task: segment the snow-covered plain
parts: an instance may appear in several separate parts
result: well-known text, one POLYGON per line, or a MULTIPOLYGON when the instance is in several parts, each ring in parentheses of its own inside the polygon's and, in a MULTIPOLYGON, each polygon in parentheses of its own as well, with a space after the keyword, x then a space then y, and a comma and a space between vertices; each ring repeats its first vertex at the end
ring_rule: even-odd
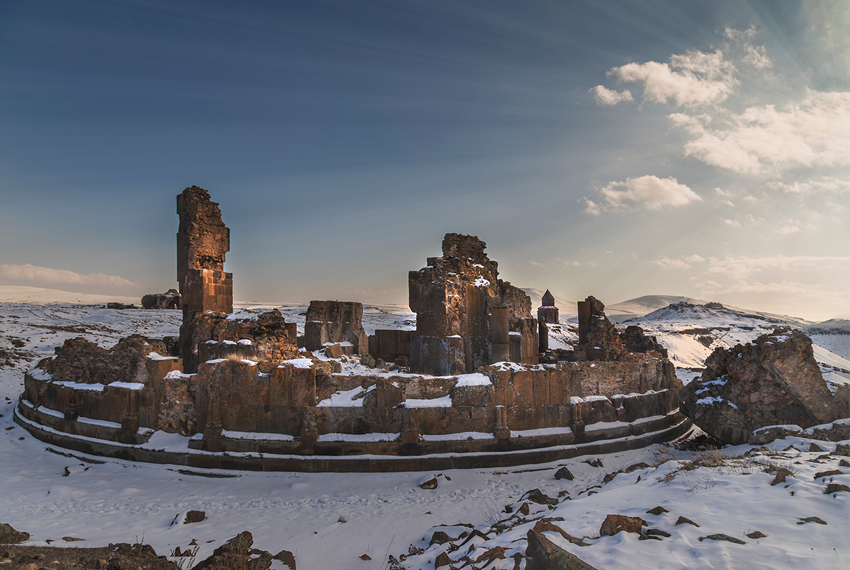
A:
MULTIPOLYGON (((0 369, 0 521, 32 534, 32 545, 71 536, 85 539, 70 545, 98 546, 113 542, 147 542, 163 555, 194 540, 201 546, 195 561, 205 558, 219 544, 245 529, 253 532, 256 547, 275 553, 284 548, 295 553, 298 569, 387 569, 387 557, 407 554, 410 545, 426 550, 400 563, 405 568, 433 568, 435 556, 450 546, 426 548, 434 526, 468 524, 484 533, 450 554, 452 560, 467 552, 474 559, 496 545, 507 547, 508 558, 475 566, 481 568, 515 568, 511 553, 525 551, 525 535, 540 516, 564 518, 554 523, 572 535, 584 539, 590 546, 578 547, 547 530, 546 536, 596 567, 707 568, 850 568, 850 493, 822 494, 827 482, 850 484, 850 468, 838 466, 838 457, 808 451, 811 441, 798 437, 775 441, 771 452, 713 467, 702 466, 667 477, 692 455, 659 446, 600 457, 605 467, 591 467, 586 456, 550 464, 501 469, 445 471, 434 491, 417 487, 431 473, 327 474, 188 471, 174 466, 150 465, 72 454, 43 444, 12 422, 13 406, 22 388, 24 371, 66 339, 81 336, 107 347, 135 331, 152 337, 178 334, 180 311, 108 310, 98 306, 32 304, 40 299, 26 299, 30 302, 0 303, 0 348, 12 357, 0 369), (651 526, 671 534, 660 542, 625 533, 599 538, 599 528, 608 513, 643 517, 651 526), (553 510, 532 503, 528 521, 496 533, 493 524, 511 516, 503 511, 506 505, 520 506, 524 494, 534 488, 553 498, 565 493, 553 510), (772 462, 788 466, 794 474, 785 484, 770 486, 771 478, 758 463, 772 462), (188 526, 179 521, 187 510, 205 510, 208 520, 188 526), (651 465, 602 483, 605 475, 642 462, 651 465), (745 545, 699 538, 719 533, 742 539, 745 545), (571 481, 554 479, 555 471, 565 465, 576 478, 571 481), (842 474, 814 480, 814 474, 837 468, 842 474), (680 514, 702 526, 674 525, 680 514), (657 516, 645 512, 659 504, 670 512, 657 516), (754 541, 744 534, 758 529, 768 536, 754 541), (799 523, 801 518, 814 516, 828 523, 799 523), (797 449, 778 454, 792 444, 797 449)), ((413 328, 415 316, 405 307, 365 307, 365 328, 413 328)), ((305 305, 280 306, 287 320, 303 324, 305 305)), ((723 449, 727 456, 740 456, 753 446, 723 449)), ((835 449, 835 443, 817 442, 826 452, 835 449)), ((253 310, 259 305, 246 303, 239 308, 253 310)), ((103 303, 82 297, 74 302, 103 303)))

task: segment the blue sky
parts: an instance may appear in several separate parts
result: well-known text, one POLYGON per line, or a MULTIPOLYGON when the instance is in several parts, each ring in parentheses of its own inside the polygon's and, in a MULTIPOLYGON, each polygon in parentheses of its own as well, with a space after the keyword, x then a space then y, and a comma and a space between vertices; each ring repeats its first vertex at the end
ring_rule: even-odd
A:
POLYGON ((228 262, 238 300, 301 301, 319 298, 406 303, 408 274, 439 253, 442 235, 449 231, 479 235, 506 280, 575 300, 593 294, 608 304, 647 294, 682 295, 815 319, 850 316, 850 31, 850 10, 846 2, 250 2, 35 2, 0 1, 0 283, 136 295, 175 287, 175 195, 194 183, 207 189, 220 205, 232 236, 228 262))

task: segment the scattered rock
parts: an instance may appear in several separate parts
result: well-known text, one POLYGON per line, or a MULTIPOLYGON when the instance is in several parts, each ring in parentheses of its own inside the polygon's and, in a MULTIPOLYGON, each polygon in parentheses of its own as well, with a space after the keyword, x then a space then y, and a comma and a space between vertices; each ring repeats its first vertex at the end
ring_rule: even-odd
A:
POLYGON ((841 456, 850 457, 850 444, 838 444, 836 448, 832 453, 832 455, 836 455, 841 456))
POLYGON ((273 559, 281 561, 284 565, 288 566, 290 570, 297 570, 296 567, 295 557, 294 557, 293 553, 287 550, 282 550, 276 554, 273 559))
POLYGON ((438 486, 438 481, 436 476, 431 476, 421 481, 418 485, 421 489, 430 490, 436 489, 438 486))
POLYGON ((15 544, 29 540, 31 534, 19 531, 16 530, 8 524, 4 523, 0 523, 0 544, 15 544))
POLYGON ((361 560, 368 561, 372 560, 372 559, 369 555, 364 553, 364 554, 359 557, 361 560))
POLYGON ((204 511, 200 511, 190 510, 185 515, 183 521, 184 524, 190 524, 197 523, 201 522, 205 520, 206 516, 204 511))
POLYGON ((815 443, 811 443, 808 450, 810 452, 816 452, 821 453, 825 451, 825 450, 816 444, 815 443))
POLYGON ((648 525, 645 521, 638 517, 630 517, 622 515, 609 514, 603 522, 600 531, 600 536, 612 536, 622 531, 642 534, 642 527, 648 525))
POLYGON ((559 547, 543 535, 531 529, 527 533, 526 570, 596 570, 594 568, 571 553, 559 547))
POLYGON ((574 478, 573 474, 565 466, 560 468, 555 472, 554 477, 556 480, 560 480, 564 479, 572 481, 574 478))
POLYGON ((714 534, 704 537, 699 537, 699 541, 702 541, 706 539, 718 541, 726 541, 737 544, 746 544, 745 542, 739 539, 723 534, 714 534))
POLYGON ((827 485, 824 494, 830 494, 838 492, 850 492, 850 487, 842 484, 831 483, 827 485))
POLYGON ((432 536, 429 542, 429 547, 435 544, 441 545, 452 540, 452 539, 446 532, 442 531, 435 531, 432 536))
POLYGON ((652 535, 645 534, 641 534, 643 535, 640 535, 639 540, 655 540, 659 541, 663 540, 660 537, 652 535))
POLYGON ((528 516, 530 512, 530 507, 528 503, 524 501, 518 510, 518 512, 524 516, 528 516))
POLYGON ((626 467, 625 473, 630 473, 637 470, 650 468, 650 466, 644 462, 640 462, 632 465, 627 468, 626 467))
POLYGON ((84 539, 75 537, 66 536, 61 539, 66 542, 71 542, 84 541, 84 539))
POLYGON ((817 473, 814 477, 815 480, 820 478, 823 477, 827 477, 835 475, 839 475, 843 474, 842 471, 835 469, 837 470, 831 470, 817 473))
POLYGON ((649 536, 653 536, 670 537, 670 533, 660 529, 656 529, 650 528, 651 529, 647 529, 645 534, 649 536))
POLYGON ((668 510, 660 506, 657 506, 645 512, 648 514, 659 515, 663 513, 669 512, 668 510))
POLYGON ((522 498, 526 498, 530 501, 538 504, 545 505, 553 505, 553 506, 558 504, 558 499, 547 496, 538 489, 533 489, 525 494, 522 498))
POLYGON ((774 478, 770 484, 773 486, 785 482, 788 475, 793 477, 793 473, 788 469, 783 467, 776 468, 776 474, 774 478))
POLYGON ((490 549, 485 552, 474 561, 478 563, 484 562, 485 567, 497 559, 501 560, 506 558, 505 553, 506 548, 502 546, 497 546, 490 549))
POLYGON ((450 558, 446 552, 442 552, 436 557, 434 565, 435 569, 440 567, 454 564, 455 561, 450 558))
POLYGON ((755 539, 764 538, 768 535, 766 535, 760 531, 752 531, 754 532, 747 533, 746 536, 751 539, 755 539))
POLYGON ((790 445, 788 447, 783 450, 784 451, 792 451, 790 450, 799 451, 797 452, 801 451, 795 447, 796 446, 790 445))
POLYGON ((591 466, 599 468, 603 467, 603 465, 602 460, 597 458, 598 459, 588 460, 584 460, 583 462, 591 466))
POLYGON ((212 555, 194 567, 193 570, 267 570, 271 565, 272 555, 266 551, 252 550, 253 536, 249 531, 243 531, 215 550, 212 555))
POLYGON ((335 343, 324 347, 324 352, 327 357, 332 358, 340 358, 343 354, 342 347, 337 343, 335 343))
POLYGON ((824 525, 828 525, 824 520, 820 518, 815 516, 810 516, 812 517, 799 518, 797 524, 800 525, 807 523, 812 522, 824 525))
POLYGON ((839 466, 848 467, 850 467, 850 463, 848 463, 848 461, 844 459, 843 459, 839 461, 839 466))
POLYGON ((683 516, 680 516, 674 524, 677 525, 686 524, 690 524, 696 527, 697 527, 701 526, 699 525, 693 521, 683 516))
POLYGON ((541 519, 534 525, 534 531, 540 533, 548 531, 556 532, 571 543, 580 546, 589 546, 583 540, 572 536, 560 527, 554 524, 551 520, 545 519, 541 519))
POLYGON ((622 473, 622 471, 616 471, 618 472, 609 473, 604 476, 603 480, 603 484, 606 484, 613 480, 619 473, 622 473))

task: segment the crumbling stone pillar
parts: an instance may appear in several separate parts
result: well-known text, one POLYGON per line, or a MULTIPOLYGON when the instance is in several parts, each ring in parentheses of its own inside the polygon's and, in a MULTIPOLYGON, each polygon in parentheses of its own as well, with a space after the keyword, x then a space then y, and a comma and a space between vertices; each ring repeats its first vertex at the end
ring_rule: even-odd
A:
POLYGON ((545 353, 549 348, 549 340, 548 327, 547 322, 539 321, 538 339, 539 353, 545 353))
POLYGON ((192 345, 192 326, 197 316, 208 311, 226 313, 231 313, 233 304, 232 287, 232 274, 224 272, 223 266, 230 243, 229 229, 222 223, 220 210, 217 203, 212 202, 207 191, 194 185, 177 196, 177 211, 180 221, 177 237, 177 273, 183 309, 183 323, 181 327, 180 346, 186 373, 197 370, 198 358, 192 345))
POLYGON ((577 301, 579 333, 579 344, 587 344, 590 329, 591 307, 591 303, 588 301, 577 301))

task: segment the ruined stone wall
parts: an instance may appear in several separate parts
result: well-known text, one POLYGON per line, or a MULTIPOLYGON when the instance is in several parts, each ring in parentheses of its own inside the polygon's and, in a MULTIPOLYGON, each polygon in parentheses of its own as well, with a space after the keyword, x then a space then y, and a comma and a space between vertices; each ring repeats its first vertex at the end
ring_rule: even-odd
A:
POLYGON ((626 361, 592 361, 565 363, 562 365, 570 367, 576 380, 575 385, 581 389, 573 395, 588 396, 597 395, 610 397, 616 394, 644 393, 648 391, 673 390, 678 391, 683 386, 675 374, 675 367, 665 359, 649 357, 626 361))
POLYGON ((237 357, 260 361, 277 362, 293 358, 297 353, 297 323, 287 323, 279 310, 274 309, 260 315, 255 319, 235 319, 222 313, 205 313, 196 317, 189 328, 184 343, 198 362, 222 358, 237 357))
POLYGON ((327 343, 347 343, 351 344, 351 350, 342 352, 350 354, 364 354, 368 352, 368 338, 362 326, 362 318, 363 308, 361 303, 357 302, 323 301, 311 301, 306 316, 304 346, 311 351, 320 350, 327 343))

